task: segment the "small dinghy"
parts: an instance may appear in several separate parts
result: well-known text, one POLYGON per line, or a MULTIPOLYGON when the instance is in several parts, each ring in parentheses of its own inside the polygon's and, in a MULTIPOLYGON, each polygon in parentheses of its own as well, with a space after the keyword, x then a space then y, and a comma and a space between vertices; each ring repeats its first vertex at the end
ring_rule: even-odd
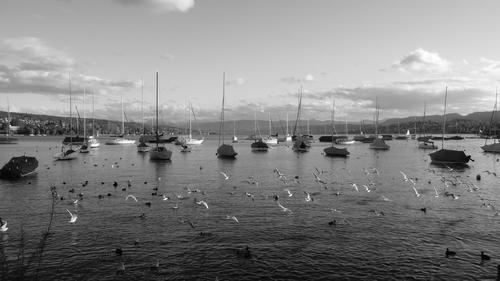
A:
POLYGON ((19 157, 15 157, 11 158, 9 162, 3 166, 0 172, 0 178, 9 179, 15 179, 24 177, 29 175, 35 173, 35 171, 38 166, 38 161, 35 157, 25 156, 21 156, 19 157))

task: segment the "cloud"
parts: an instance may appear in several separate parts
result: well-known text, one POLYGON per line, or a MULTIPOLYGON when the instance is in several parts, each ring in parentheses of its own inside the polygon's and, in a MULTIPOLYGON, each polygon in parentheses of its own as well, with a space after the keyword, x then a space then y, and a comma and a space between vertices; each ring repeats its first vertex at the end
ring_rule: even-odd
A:
POLYGON ((421 48, 418 48, 402 58, 402 59, 392 64, 392 68, 404 72, 410 72, 425 73, 438 74, 448 72, 451 70, 451 66, 450 62, 445 59, 441 58, 438 53, 430 52, 425 50, 421 48))
POLYGON ((175 56, 172 54, 168 53, 164 53, 160 55, 160 58, 165 60, 170 61, 175 59, 175 56))
POLYGON ((480 66, 481 64, 480 72, 484 74, 492 75, 496 75, 500 74, 500 61, 497 61, 485 58, 480 58, 480 66))
POLYGON ((301 83, 312 82, 316 80, 314 76, 312 74, 308 74, 304 77, 295 77, 291 76, 282 78, 281 79, 282 82, 290 84, 301 83))
POLYGON ((240 85, 238 86, 245 84, 245 79, 240 77, 241 78, 234 79, 236 80, 231 80, 226 82, 226 85, 240 85))
POLYGON ((178 12, 186 12, 192 8, 193 8, 195 3, 194 0, 114 0, 114 1, 124 5, 146 5, 152 7, 155 11, 160 12, 169 12, 173 11, 178 12))
POLYGON ((47 42, 39 38, 33 37, 20 37, 16 38, 8 38, 0 40, 0 93, 30 93, 44 95, 66 95, 69 90, 68 76, 71 71, 72 74, 72 85, 75 90, 80 90, 85 87, 90 88, 97 88, 104 93, 116 93, 128 89, 137 87, 136 81, 114 80, 110 80, 94 76, 81 74, 81 65, 73 58, 67 54, 50 46, 47 42))

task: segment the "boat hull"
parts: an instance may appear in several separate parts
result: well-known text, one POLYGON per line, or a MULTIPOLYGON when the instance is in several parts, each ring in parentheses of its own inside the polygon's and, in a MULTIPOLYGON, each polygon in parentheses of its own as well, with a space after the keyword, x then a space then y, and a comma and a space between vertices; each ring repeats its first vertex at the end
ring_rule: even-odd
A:
POLYGON ((468 163, 471 159, 471 156, 464 153, 464 151, 454 150, 443 149, 439 150, 429 154, 429 155, 431 159, 432 163, 447 164, 464 164, 468 163))
POLYGON ((494 143, 492 144, 481 146, 481 150, 482 148, 484 152, 496 153, 500 153, 500 143, 494 143))
POLYGON ((18 157, 14 157, 0 169, 0 178, 9 179, 16 179, 24 177, 32 174, 36 172, 36 168, 38 167, 38 161, 35 157, 25 156, 18 157))
POLYGON ((387 145, 383 139, 377 138, 378 139, 374 139, 372 143, 371 143, 369 147, 370 149, 381 150, 387 150, 391 147, 388 145, 387 145))
POLYGON ((324 149, 324 152, 326 156, 335 157, 346 157, 350 154, 347 150, 346 148, 339 148, 332 146, 324 149))
POLYGON ((149 151, 150 159, 151 160, 171 160, 172 152, 172 151, 162 146, 157 146, 159 147, 154 147, 149 151))
POLYGON ((135 140, 126 139, 122 138, 118 138, 111 141, 106 142, 105 144, 108 145, 125 145, 134 144, 135 142, 135 140))
POLYGON ((238 153, 234 150, 233 146, 226 144, 222 144, 217 150, 217 151, 216 155, 220 158, 235 158, 238 153))

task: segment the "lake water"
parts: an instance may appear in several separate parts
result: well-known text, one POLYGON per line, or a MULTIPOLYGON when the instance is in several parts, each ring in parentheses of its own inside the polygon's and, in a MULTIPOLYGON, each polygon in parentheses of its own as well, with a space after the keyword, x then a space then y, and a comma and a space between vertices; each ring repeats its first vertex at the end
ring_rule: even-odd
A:
POLYGON ((135 146, 102 146, 88 154, 80 154, 76 160, 55 162, 51 156, 58 151, 62 138, 27 138, 21 139, 17 145, 0 146, 0 164, 24 153, 38 157, 39 167, 36 175, 14 182, 0 180, 0 216, 8 222, 8 231, 0 234, 1 277, 5 280, 15 279, 23 273, 25 279, 54 280, 314 280, 481 280, 495 277, 499 261, 500 229, 499 216, 494 208, 500 197, 499 178, 485 170, 500 175, 499 155, 483 153, 480 147, 485 140, 473 139, 445 142, 446 148, 463 149, 476 160, 463 169, 451 169, 430 164, 429 151, 417 149, 416 141, 387 141, 391 148, 387 151, 374 151, 361 143, 348 146, 350 158, 331 158, 321 155, 328 143, 314 143, 309 153, 295 154, 289 146, 280 144, 266 152, 251 152, 249 140, 235 144, 236 160, 216 159, 217 139, 209 139, 189 153, 179 153, 179 147, 168 145, 174 152, 171 163, 151 162, 147 154, 138 154, 135 146), (60 198, 56 201, 51 233, 46 240, 42 258, 34 254, 50 219, 51 207, 51 186, 55 186, 60 198), (69 223, 70 216, 66 209, 78 214, 77 222, 69 223), (415 181, 415 186, 403 180, 400 170, 415 181), (455 257, 445 258, 445 248, 458 252, 455 257), (283 213, 273 196, 278 195, 280 204, 292 211, 283 213), (480 251, 492 256, 490 261, 481 262, 480 251), (76 206, 71 202, 83 192, 83 198, 76 206), (288 181, 280 180, 274 168, 285 175, 288 181), (209 208, 196 204, 195 200, 204 200, 209 208), (134 195, 139 201, 125 200, 128 194, 134 195), (123 275, 116 275, 123 262, 125 269, 123 275), (312 173, 317 173, 326 184, 317 181, 312 173), (246 245, 250 250, 250 259, 244 256, 246 245), (305 191, 309 192, 313 200, 307 202, 305 191), (115 253, 117 248, 123 249, 122 256, 115 253), (150 269, 158 260, 158 269, 150 269), (229 174, 227 181, 220 172, 229 174), (294 194, 289 198, 286 187, 294 194), (156 186, 159 195, 152 195, 156 186), (239 222, 226 218, 235 216, 239 222), (162 200, 165 193, 170 199, 162 200))

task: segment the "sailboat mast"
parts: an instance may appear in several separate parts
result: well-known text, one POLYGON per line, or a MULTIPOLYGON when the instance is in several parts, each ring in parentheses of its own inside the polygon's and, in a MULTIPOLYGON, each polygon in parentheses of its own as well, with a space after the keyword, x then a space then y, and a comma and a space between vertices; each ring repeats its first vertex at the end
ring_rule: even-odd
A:
POLYGON ((446 118, 445 113, 446 115, 447 98, 447 87, 446 85, 445 91, 444 108, 443 116, 443 120, 442 137, 442 150, 444 147, 444 138, 445 130, 446 118))
POLYGON ((7 96, 8 106, 7 104, 8 110, 8 117, 7 132, 7 136, 9 139, 10 135, 10 126, 11 122, 10 107, 10 102, 8 97, 7 96))
POLYGON ((271 129, 272 131, 271 124, 271 116, 269 111, 268 115, 269 121, 269 136, 273 135, 272 134, 271 129))
POLYGON ((496 88, 496 93, 495 102, 492 114, 490 119, 489 130, 488 137, 487 137, 485 139, 485 146, 487 142, 487 138, 492 136, 492 126, 495 116, 495 115, 497 108, 497 101, 498 93, 496 88))
MULTIPOLYGON (((189 139, 192 139, 192 133, 191 118, 191 110, 188 111, 189 119, 189 139)), ((190 110, 192 107, 192 106, 190 102, 189 103, 190 110)))
POLYGON ((144 136, 145 134, 145 130, 144 113, 143 105, 144 97, 143 90, 144 86, 144 82, 142 76, 141 78, 141 105, 142 121, 142 132, 144 136))
POLYGON ((95 127, 95 121, 94 112, 95 108, 94 101, 94 94, 95 90, 93 90, 92 93, 92 136, 96 137, 95 136, 95 131, 94 133, 95 127))
POLYGON ((124 113, 123 100, 123 96, 121 96, 121 101, 122 117, 122 133, 123 137, 125 135, 124 124, 124 113))
POLYGON ((289 134, 288 130, 289 124, 288 111, 286 114, 286 136, 290 135, 289 134))
POLYGON ((70 142, 70 147, 72 144, 72 101, 71 84, 71 74, 69 71, 69 88, 70 106, 70 120, 69 124, 70 142))
POLYGON ((158 92, 158 72, 156 72, 156 127, 155 131, 156 137, 156 147, 158 148, 159 139, 158 126, 158 92))
POLYGON ((423 135, 425 138, 426 134, 425 129, 425 125, 426 109, 426 104, 424 101, 424 109, 423 122, 422 127, 423 135))
POLYGON ((221 118, 219 128, 219 147, 221 143, 221 136, 222 138, 222 144, 224 144, 223 136, 224 124, 223 126, 224 120, 224 111, 225 93, 225 72, 223 72, 223 83, 222 88, 223 92, 222 105, 221 114, 221 118))
POLYGON ((83 99, 83 125, 84 129, 83 127, 84 137, 84 142, 86 139, 86 107, 85 102, 86 92, 86 88, 84 88, 83 99))

